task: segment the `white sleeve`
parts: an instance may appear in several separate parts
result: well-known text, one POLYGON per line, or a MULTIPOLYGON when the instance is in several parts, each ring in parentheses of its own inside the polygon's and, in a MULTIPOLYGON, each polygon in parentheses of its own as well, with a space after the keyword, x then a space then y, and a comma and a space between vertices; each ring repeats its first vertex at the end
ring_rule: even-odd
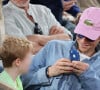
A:
POLYGON ((13 16, 13 14, 9 8, 7 7, 5 8, 3 8, 4 19, 5 31, 6 35, 14 36, 18 37, 25 38, 25 36, 21 30, 17 25, 15 20, 13 16))
MULTIPOLYGON (((55 25, 61 26, 61 24, 57 21, 55 17, 52 13, 50 9, 45 7, 46 12, 47 14, 46 13, 46 18, 48 23, 49 29, 49 31, 51 27, 55 25)), ((64 27, 65 29, 65 33, 70 34, 68 35, 72 36, 71 32, 67 29, 64 27)), ((62 25, 62 27, 63 27, 63 26, 62 25)))

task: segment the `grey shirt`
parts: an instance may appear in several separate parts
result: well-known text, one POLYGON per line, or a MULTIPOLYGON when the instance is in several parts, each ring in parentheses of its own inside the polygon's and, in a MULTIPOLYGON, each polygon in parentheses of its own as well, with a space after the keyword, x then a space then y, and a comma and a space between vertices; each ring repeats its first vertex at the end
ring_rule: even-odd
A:
MULTIPOLYGON (((29 35, 33 35, 34 33, 34 25, 35 27, 34 23, 29 20, 26 15, 25 11, 23 9, 19 8, 16 6, 11 2, 10 2, 5 6, 4 5, 3 10, 5 21, 5 30, 6 34, 19 37, 24 37, 29 35)), ((44 35, 48 35, 49 33, 50 28, 55 25, 61 26, 60 25, 58 21, 57 21, 51 12, 50 9, 46 8, 45 6, 39 5, 35 5, 29 4, 29 7, 28 14, 32 16, 35 22, 37 22, 41 28, 44 35)), ((65 30, 67 33, 71 35, 71 33, 67 30, 65 30)))

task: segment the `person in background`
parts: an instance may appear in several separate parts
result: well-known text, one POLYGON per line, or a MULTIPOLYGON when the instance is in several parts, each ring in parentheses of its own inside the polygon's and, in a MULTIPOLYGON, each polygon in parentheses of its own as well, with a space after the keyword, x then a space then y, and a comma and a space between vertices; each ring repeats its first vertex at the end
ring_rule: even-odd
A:
POLYGON ((75 32, 73 32, 75 28, 75 25, 68 20, 66 21, 67 20, 63 20, 62 16, 63 18, 63 11, 70 13, 72 16, 77 17, 79 13, 81 13, 80 9, 75 3, 78 1, 76 0, 31 0, 29 1, 33 4, 41 4, 46 6, 51 9, 52 12, 56 18, 61 24, 62 25, 64 26, 73 33, 75 32))
POLYGON ((100 0, 78 0, 77 3, 77 4, 80 8, 83 12, 86 8, 93 7, 100 7, 100 0))
POLYGON ((31 62, 32 56, 32 52, 33 46, 31 42, 27 40, 13 37, 7 37, 4 41, 1 47, 0 48, 0 56, 2 60, 3 64, 4 70, 1 74, 0 72, 0 83, 5 84, 3 85, 8 85, 10 87, 15 90, 23 90, 23 88, 22 83, 20 79, 20 75, 26 73, 28 70, 31 62))
POLYGON ((77 26, 76 27, 75 31, 76 35, 76 41, 70 41, 72 40, 65 41, 55 40, 51 41, 35 56, 31 65, 28 73, 22 76, 23 84, 25 90, 100 90, 100 48, 100 19, 98 18, 96 18, 100 16, 100 8, 93 7, 86 9, 83 13, 77 26))
POLYGON ((31 41, 33 42, 35 48, 34 49, 33 55, 34 54, 35 54, 49 41, 54 39, 67 40, 71 38, 71 33, 66 29, 60 25, 52 14, 50 10, 44 6, 40 5, 35 5, 29 4, 30 0, 10 0, 8 4, 3 7, 3 11, 5 20, 5 31, 7 35, 9 35, 13 36, 26 38, 31 41))

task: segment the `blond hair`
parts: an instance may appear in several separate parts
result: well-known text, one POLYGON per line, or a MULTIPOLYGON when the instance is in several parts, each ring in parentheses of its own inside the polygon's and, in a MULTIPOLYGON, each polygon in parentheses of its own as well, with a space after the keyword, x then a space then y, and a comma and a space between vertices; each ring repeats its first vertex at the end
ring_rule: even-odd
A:
POLYGON ((3 62, 4 67, 11 67, 14 60, 16 60, 18 58, 23 59, 28 52, 31 51, 32 51, 33 47, 31 42, 26 39, 19 38, 13 37, 7 37, 4 41, 1 47, 0 48, 0 56, 3 62))

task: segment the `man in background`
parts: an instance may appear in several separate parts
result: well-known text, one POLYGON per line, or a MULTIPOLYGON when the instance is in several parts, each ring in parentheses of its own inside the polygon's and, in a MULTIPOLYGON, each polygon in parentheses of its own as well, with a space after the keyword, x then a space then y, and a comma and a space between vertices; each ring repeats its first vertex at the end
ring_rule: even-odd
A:
POLYGON ((80 8, 75 4, 77 1, 78 0, 30 0, 31 3, 36 4, 41 4, 46 6, 51 9, 52 12, 56 18, 61 24, 67 28, 73 33, 75 32, 73 32, 75 28, 75 25, 69 21, 67 20, 68 21, 64 20, 63 20, 62 16, 63 18, 63 11, 64 11, 71 14, 72 16, 77 17, 77 16, 80 12, 80 8))
POLYGON ((32 42, 33 42, 35 48, 34 49, 33 55, 34 54, 35 54, 49 41, 55 39, 66 40, 70 38, 71 34, 68 30, 61 26, 59 23, 52 14, 50 10, 44 6, 40 5, 35 5, 29 4, 30 0, 10 0, 8 4, 3 7, 3 11, 5 20, 5 27, 6 25, 5 30, 6 34, 9 35, 13 36, 26 38, 32 42))

